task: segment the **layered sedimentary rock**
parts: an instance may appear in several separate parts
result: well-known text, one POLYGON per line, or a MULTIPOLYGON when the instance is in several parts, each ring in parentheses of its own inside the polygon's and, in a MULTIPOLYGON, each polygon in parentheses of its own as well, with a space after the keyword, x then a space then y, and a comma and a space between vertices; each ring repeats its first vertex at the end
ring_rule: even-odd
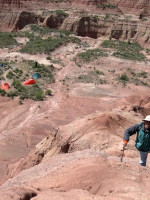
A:
POLYGON ((121 20, 114 22, 113 20, 97 19, 97 21, 93 20, 95 19, 91 17, 85 17, 77 18, 71 17, 73 18, 67 18, 62 25, 61 29, 66 29, 66 30, 75 32, 80 36, 86 36, 94 38, 97 38, 102 36, 105 35, 112 38, 125 40, 130 39, 134 41, 138 41, 139 43, 149 45, 149 36, 150 28, 149 24, 144 24, 139 22, 131 21, 121 20))
POLYGON ((140 14, 145 15, 145 16, 150 14, 150 1, 148 0, 137 0, 139 1, 135 0, 130 1, 128 0, 123 0, 119 2, 118 5, 124 12, 125 13, 131 13, 135 14, 140 15, 140 14))
POLYGON ((19 8, 23 7, 23 5, 21 1, 19 0, 1 0, 0 2, 0 6, 3 7, 10 7, 11 8, 12 7, 19 8))

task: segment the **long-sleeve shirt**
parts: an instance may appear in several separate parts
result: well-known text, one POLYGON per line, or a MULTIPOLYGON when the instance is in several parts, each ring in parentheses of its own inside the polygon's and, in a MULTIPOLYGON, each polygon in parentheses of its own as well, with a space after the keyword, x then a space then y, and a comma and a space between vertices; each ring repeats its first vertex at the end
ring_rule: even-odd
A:
POLYGON ((137 149, 144 152, 149 151, 150 151, 150 129, 145 129, 144 122, 138 124, 134 124, 136 125, 129 127, 131 128, 126 129, 124 135, 124 139, 125 141, 129 141, 130 136, 132 136, 132 135, 137 133, 136 142, 135 140, 135 145, 137 149))

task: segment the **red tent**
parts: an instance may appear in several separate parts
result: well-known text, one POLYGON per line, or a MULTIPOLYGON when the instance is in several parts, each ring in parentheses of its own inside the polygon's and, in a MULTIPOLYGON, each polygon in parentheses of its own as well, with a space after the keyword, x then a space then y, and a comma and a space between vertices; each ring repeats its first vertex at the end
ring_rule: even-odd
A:
POLYGON ((24 80, 23 85, 31 85, 36 83, 34 79, 29 79, 25 81, 24 80))
POLYGON ((8 90, 10 87, 8 83, 6 82, 1 84, 1 89, 6 90, 8 90))

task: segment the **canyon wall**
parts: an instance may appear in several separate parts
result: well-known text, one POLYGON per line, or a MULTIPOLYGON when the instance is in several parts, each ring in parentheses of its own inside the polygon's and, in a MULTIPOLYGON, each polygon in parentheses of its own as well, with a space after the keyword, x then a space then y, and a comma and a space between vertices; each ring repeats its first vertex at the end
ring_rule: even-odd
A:
MULTIPOLYGON (((80 8, 74 13, 70 13, 68 18, 61 18, 50 14, 46 15, 45 4, 48 11, 52 4, 59 4, 55 2, 54 3, 47 1, 42 0, 37 2, 36 0, 32 1, 26 0, 0 0, 0 6, 2 9, 0 15, 0 31, 17 31, 23 29, 26 25, 31 24, 38 24, 52 28, 64 29, 70 31, 76 32, 80 36, 86 36, 90 37, 95 38, 105 35, 116 39, 131 40, 140 42, 141 44, 145 44, 149 46, 149 38, 150 26, 148 21, 134 20, 129 20, 122 14, 123 18, 114 19, 111 17, 107 16, 108 13, 113 15, 116 11, 113 9, 104 9, 100 6, 97 7, 97 5, 112 4, 117 5, 120 10, 125 13, 135 14, 140 15, 136 18, 142 18, 149 15, 150 1, 148 0, 135 0, 131 1, 125 0, 117 1, 119 0, 110 0, 112 1, 104 0, 84 0, 80 1, 78 0, 74 0, 70 1, 72 5, 75 4, 82 4, 87 5, 87 9, 91 6, 96 6, 99 10, 99 14, 91 15, 87 12, 85 15, 81 12, 80 8), (43 13, 38 11, 43 8, 43 13), (100 16, 104 13, 104 17, 100 16)), ((86 11, 86 5, 85 8, 86 11)))
POLYGON ((149 46, 150 44, 150 37, 149 39, 150 28, 149 24, 148 24, 141 22, 141 23, 133 21, 134 22, 123 20, 119 20, 115 22, 115 21, 107 19, 97 19, 97 21, 95 21, 93 17, 84 17, 76 19, 72 17, 73 18, 66 18, 63 23, 61 27, 62 29, 66 29, 66 30, 75 32, 80 36, 86 36, 91 37, 96 39, 97 38, 105 35, 106 36, 117 39, 126 40, 136 41, 140 43, 141 45, 145 45, 149 46))

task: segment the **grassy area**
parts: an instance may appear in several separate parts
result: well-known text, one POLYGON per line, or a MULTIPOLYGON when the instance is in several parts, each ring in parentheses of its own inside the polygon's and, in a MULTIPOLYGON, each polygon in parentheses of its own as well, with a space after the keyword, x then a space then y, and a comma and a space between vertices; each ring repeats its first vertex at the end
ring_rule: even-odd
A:
POLYGON ((65 30, 58 30, 54 28, 44 27, 42 27, 36 24, 31 24, 30 27, 32 33, 40 33, 38 34, 42 36, 45 35, 50 35, 52 33, 64 34, 65 35, 75 34, 75 33, 65 30))
POLYGON ((2 32, 0 32, 0 48, 4 48, 12 46, 17 44, 17 42, 10 33, 2 32))
POLYGON ((24 53, 34 54, 41 53, 49 54, 50 52, 55 50, 57 48, 63 45, 65 45, 70 42, 77 43, 78 43, 79 45, 80 41, 78 38, 71 36, 71 37, 62 33, 61 35, 54 38, 50 37, 46 38, 48 39, 43 39, 40 37, 36 37, 31 40, 28 42, 26 44, 20 51, 24 53))
POLYGON ((25 37, 31 39, 35 38, 34 37, 34 34, 27 31, 23 31, 25 32, 14 32, 10 33, 14 38, 17 37, 25 37))
MULTIPOLYGON (((29 38, 29 40, 26 44, 26 45, 22 47, 20 51, 23 53, 27 53, 31 54, 42 53, 48 54, 49 52, 54 50, 62 45, 65 45, 70 42, 79 44, 81 43, 80 39, 76 38, 77 37, 72 36, 73 32, 71 32, 64 30, 51 29, 47 27, 42 27, 36 24, 31 24, 33 25, 28 25, 29 27, 29 31, 13 33, 1 33, 0 31, 0 48, 9 47, 13 46, 14 45, 19 45, 15 39, 15 37, 22 37, 29 38), (54 34, 51 38, 50 36, 53 32, 54 34)), ((61 14, 62 12, 58 10, 57 13, 57 14, 61 14)))
POLYGON ((108 55, 106 51, 98 49, 91 49, 93 50, 88 50, 84 52, 80 53, 76 56, 80 57, 78 58, 84 61, 85 62, 89 62, 96 59, 100 57, 107 57, 108 55))
POLYGON ((137 42, 132 43, 121 41, 116 41, 118 40, 113 41, 109 40, 104 41, 101 45, 101 46, 105 48, 110 48, 115 49, 115 53, 114 51, 113 56, 125 59, 133 60, 142 61, 146 60, 146 57, 144 56, 145 55, 139 52, 142 50, 142 46, 141 48, 140 44, 136 43, 137 42))
POLYGON ((109 9, 114 9, 118 7, 116 4, 113 4, 109 3, 107 4, 102 4, 98 7, 100 7, 104 9, 108 8, 109 9))

